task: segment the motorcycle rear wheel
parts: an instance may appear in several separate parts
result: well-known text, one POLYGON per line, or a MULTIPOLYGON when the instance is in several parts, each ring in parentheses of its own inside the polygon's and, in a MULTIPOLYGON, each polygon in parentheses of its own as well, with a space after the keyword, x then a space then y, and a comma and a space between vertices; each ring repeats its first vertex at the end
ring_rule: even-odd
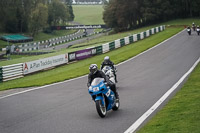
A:
MULTIPOLYGON (((104 118, 105 117, 107 112, 106 107, 106 105, 102 105, 102 101, 101 100, 97 100, 96 103, 96 108, 98 113, 101 118, 104 118)), ((104 98, 104 102, 105 104, 105 100, 104 98)))

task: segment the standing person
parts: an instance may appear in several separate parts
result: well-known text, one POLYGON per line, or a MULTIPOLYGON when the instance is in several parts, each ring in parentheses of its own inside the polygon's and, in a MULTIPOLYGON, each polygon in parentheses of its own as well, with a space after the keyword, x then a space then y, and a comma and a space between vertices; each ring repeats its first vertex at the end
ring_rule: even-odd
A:
POLYGON ((95 78, 104 78, 104 81, 106 81, 108 86, 110 86, 111 90, 115 93, 116 99, 119 99, 119 96, 117 91, 116 88, 115 84, 114 84, 110 81, 109 80, 107 76, 100 70, 98 70, 98 68, 96 64, 91 64, 89 68, 90 73, 89 73, 88 77, 88 81, 87 86, 90 87, 92 82, 95 78))
POLYGON ((116 75, 114 63, 110 60, 109 56, 106 56, 104 59, 104 60, 101 65, 101 70, 102 70, 104 66, 110 66, 112 69, 114 73, 116 84, 117 82, 117 76, 116 75))

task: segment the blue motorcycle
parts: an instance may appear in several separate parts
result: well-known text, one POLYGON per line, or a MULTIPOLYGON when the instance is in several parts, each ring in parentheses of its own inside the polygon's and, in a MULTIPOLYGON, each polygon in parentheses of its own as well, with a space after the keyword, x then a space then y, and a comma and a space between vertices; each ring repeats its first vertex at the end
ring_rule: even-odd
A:
POLYGON ((114 93, 110 88, 110 87, 105 84, 107 83, 104 83, 104 79, 102 78, 96 78, 92 81, 91 85, 88 90, 89 93, 95 102, 96 104, 96 108, 98 113, 100 117, 104 118, 106 115, 107 111, 111 110, 111 109, 115 111, 119 109, 120 103, 118 99, 116 100, 115 94, 114 93))

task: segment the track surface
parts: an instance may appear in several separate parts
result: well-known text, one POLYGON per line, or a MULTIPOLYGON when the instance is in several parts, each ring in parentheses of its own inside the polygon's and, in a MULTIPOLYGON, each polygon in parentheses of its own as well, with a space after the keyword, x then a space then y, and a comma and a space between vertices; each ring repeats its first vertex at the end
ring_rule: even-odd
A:
POLYGON ((110 111, 104 119, 100 118, 97 113, 94 102, 91 99, 86 87, 87 77, 83 77, 78 79, 46 87, 36 90, 0 99, 0 133, 97 133, 101 132, 106 133, 122 133, 127 129, 145 112, 169 89, 185 74, 200 56, 200 36, 198 36, 194 33, 190 36, 188 36, 185 30, 173 38, 153 49, 121 65, 117 66, 118 72, 118 89, 120 96, 121 107, 117 112, 110 111))

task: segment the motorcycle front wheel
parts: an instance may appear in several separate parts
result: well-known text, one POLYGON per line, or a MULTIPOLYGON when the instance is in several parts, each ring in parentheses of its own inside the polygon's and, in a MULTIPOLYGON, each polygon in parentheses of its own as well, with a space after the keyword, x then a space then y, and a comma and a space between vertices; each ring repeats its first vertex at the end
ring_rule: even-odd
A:
MULTIPOLYGON (((101 100, 97 100, 96 103, 96 108, 98 113, 101 118, 104 118, 105 117, 107 112, 106 107, 106 105, 105 104, 103 105, 101 100)), ((105 99, 104 98, 104 103, 105 103, 105 99)))

